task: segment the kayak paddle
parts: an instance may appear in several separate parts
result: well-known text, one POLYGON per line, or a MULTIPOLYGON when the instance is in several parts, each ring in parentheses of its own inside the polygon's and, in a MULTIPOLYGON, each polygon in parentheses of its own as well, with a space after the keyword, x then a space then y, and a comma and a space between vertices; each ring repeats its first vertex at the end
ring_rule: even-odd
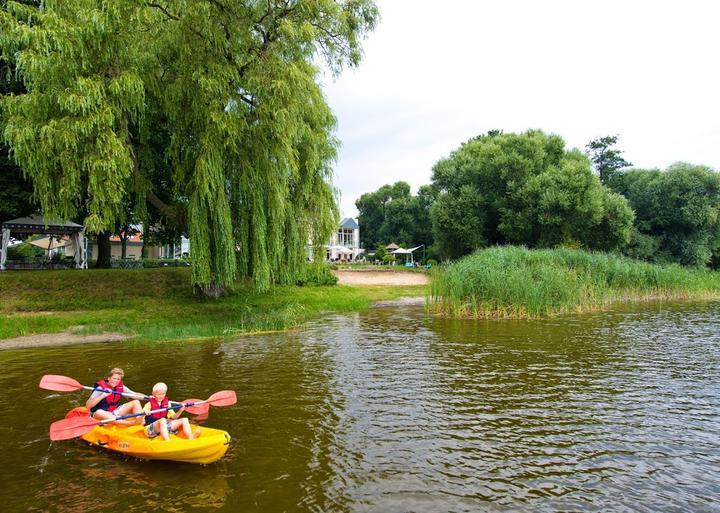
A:
MULTIPOLYGON (((44 375, 41 379, 39 385, 40 388, 53 391, 68 392, 83 390, 97 391, 118 394, 110 389, 104 389, 97 387, 91 387, 83 385, 72 378, 60 375, 44 375)), ((194 399, 188 399, 187 402, 198 403, 198 405, 187 409, 188 413, 198 415, 202 420, 206 418, 209 411, 209 405, 198 400, 194 399)), ((133 394, 121 392, 120 395, 127 397, 136 398, 141 395, 146 401, 152 397, 143 394, 133 394)), ((176 405, 181 403, 171 401, 171 405, 176 405)))
POLYGON ((182 403, 175 405, 144 412, 129 414, 106 420, 100 420, 87 416, 73 417, 56 421, 50 425, 49 436, 52 441, 64 440, 74 438, 82 435, 90 431, 97 426, 107 424, 119 420, 143 416, 170 410, 176 410, 186 407, 190 407, 196 404, 206 404, 220 407, 225 406, 229 406, 236 403, 236 393, 231 390, 217 392, 204 401, 182 403))

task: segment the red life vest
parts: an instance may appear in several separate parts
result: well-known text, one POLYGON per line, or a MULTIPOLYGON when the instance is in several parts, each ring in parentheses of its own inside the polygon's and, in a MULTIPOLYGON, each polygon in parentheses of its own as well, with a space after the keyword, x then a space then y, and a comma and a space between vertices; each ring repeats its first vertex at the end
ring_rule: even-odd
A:
MULTIPOLYGON (((168 410, 150 414, 145 416, 145 425, 148 425, 160 419, 167 417, 168 410)), ((165 396, 160 404, 155 398, 156 397, 151 397, 149 401, 151 411, 154 410, 168 407, 169 403, 167 396, 165 396)))
POLYGON ((114 389, 106 380, 100 380, 95 385, 96 387, 104 390, 113 390, 112 394, 104 398, 94 406, 91 410, 92 413, 100 409, 111 412, 118 408, 124 388, 122 379, 114 389))

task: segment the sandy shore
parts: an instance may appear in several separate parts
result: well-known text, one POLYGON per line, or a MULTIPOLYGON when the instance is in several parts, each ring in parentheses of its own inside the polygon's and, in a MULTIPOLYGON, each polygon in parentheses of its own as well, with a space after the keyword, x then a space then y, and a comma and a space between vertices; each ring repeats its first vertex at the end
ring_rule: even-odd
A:
POLYGON ((77 344, 83 344, 105 342, 119 342, 129 339, 127 335, 116 333, 104 333, 93 335, 79 335, 68 332, 59 332, 61 333, 43 334, 32 335, 0 340, 0 350, 54 346, 77 344))
MULTIPOLYGON (((81 344, 105 342, 121 342, 130 338, 129 336, 117 333, 105 333, 89 335, 79 335, 70 330, 65 332, 48 334, 39 334, 0 340, 0 350, 81 344)), ((338 277, 338 284, 357 286, 393 286, 424 285, 429 283, 429 278, 425 274, 417 272, 362 270, 337 270, 333 273, 338 277)), ((377 302, 373 307, 401 306, 416 306, 424 304, 424 297, 404 297, 394 300, 377 302)), ((48 315, 53 312, 34 312, 26 315, 48 315)))
POLYGON ((429 279, 427 275, 417 272, 405 272, 365 270, 336 270, 332 272, 338 277, 338 283, 344 285, 363 286, 386 285, 424 285, 429 283, 429 279))

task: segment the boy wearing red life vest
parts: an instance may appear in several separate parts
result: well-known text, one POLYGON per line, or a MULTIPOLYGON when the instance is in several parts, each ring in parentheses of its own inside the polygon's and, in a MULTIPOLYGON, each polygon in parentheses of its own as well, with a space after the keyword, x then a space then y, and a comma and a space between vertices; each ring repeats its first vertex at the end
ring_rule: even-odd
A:
POLYGON ((142 410, 147 414, 144 418, 144 424, 146 427, 146 434, 150 438, 161 435, 164 441, 169 441, 169 433, 175 434, 181 430, 187 439, 193 439, 194 437, 188 418, 178 418, 184 410, 184 407, 177 410, 166 410, 155 413, 150 413, 151 411, 166 408, 170 405, 167 396, 167 385, 161 382, 154 384, 152 392, 152 396, 142 410))
MULTIPOLYGON (((124 371, 119 368, 114 368, 109 371, 106 379, 98 381, 95 385, 95 389, 85 404, 88 409, 91 417, 100 420, 111 420, 122 415, 140 413, 142 409, 139 399, 144 398, 142 394, 135 393, 123 384, 124 371), (132 395, 138 398, 121 405, 120 402, 123 393, 132 395)), ((131 425, 139 423, 134 419, 122 420, 115 421, 115 423, 125 425, 131 425)))

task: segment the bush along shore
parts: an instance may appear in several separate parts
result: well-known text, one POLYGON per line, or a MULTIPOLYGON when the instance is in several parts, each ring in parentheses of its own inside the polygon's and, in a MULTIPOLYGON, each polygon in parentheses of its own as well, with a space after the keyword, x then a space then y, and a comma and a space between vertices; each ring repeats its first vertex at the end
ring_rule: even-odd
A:
POLYGON ((92 335, 104 333, 123 334, 138 340, 178 340, 231 337, 240 334, 293 329, 312 319, 321 318, 325 312, 345 312, 366 310, 375 302, 393 300, 407 296, 427 296, 430 286, 380 286, 358 287, 335 285, 336 279, 325 266, 307 266, 296 285, 276 286, 265 292, 257 292, 248 282, 238 282, 228 294, 216 300, 205 299, 193 293, 190 281, 190 269, 186 267, 145 269, 102 269, 54 271, 21 271, 0 273, 0 340, 23 336, 67 332, 82 335, 92 335))
POLYGON ((671 265, 650 264, 611 254, 565 249, 531 250, 524 247, 504 246, 480 250, 443 268, 433 279, 429 309, 439 314, 461 318, 536 318, 566 313, 599 310, 614 302, 665 299, 720 299, 720 273, 671 265))

